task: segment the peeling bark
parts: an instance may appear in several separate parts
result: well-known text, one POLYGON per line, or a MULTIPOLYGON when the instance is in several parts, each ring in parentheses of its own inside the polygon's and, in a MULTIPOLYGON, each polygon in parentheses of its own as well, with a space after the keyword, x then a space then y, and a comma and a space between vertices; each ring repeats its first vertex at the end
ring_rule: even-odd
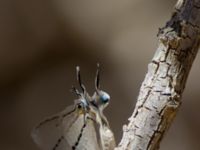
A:
POLYGON ((171 18, 164 27, 159 30, 158 37, 159 41, 157 50, 152 60, 148 66, 148 71, 141 87, 134 112, 129 119, 129 124, 124 126, 123 131, 123 137, 116 150, 152 150, 159 149, 159 144, 167 130, 170 126, 181 104, 181 99, 185 84, 193 62, 198 51, 200 40, 199 32, 200 30, 200 0, 178 0, 171 18))

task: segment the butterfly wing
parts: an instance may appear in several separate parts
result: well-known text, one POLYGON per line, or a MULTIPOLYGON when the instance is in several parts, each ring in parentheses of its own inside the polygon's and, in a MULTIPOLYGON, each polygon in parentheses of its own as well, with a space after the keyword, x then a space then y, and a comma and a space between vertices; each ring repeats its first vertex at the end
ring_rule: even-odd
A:
POLYGON ((62 112, 58 114, 48 118, 43 121, 37 126, 33 129, 32 134, 32 136, 36 144, 43 150, 69 150, 73 149, 80 150, 99 150, 99 145, 98 145, 96 133, 94 125, 94 121, 86 118, 84 113, 79 113, 74 106, 69 106, 62 112))
POLYGON ((68 142, 73 149, 80 150, 99 150, 99 145, 97 141, 97 137, 95 128, 94 123, 96 123, 92 120, 86 117, 82 114, 74 123, 71 128, 67 129, 67 133, 65 130, 65 137, 68 142))
POLYGON ((81 142, 79 146, 77 147, 81 149, 82 146, 84 149, 85 150, 97 150, 101 149, 99 147, 98 141, 97 143, 97 138, 96 131, 94 127, 94 122, 95 124, 97 123, 92 120, 89 119, 88 118, 86 127, 83 133, 84 136, 83 137, 81 140, 81 142))
POLYGON ((63 133, 62 121, 66 116, 68 120, 68 122, 66 123, 66 127, 70 127, 73 122, 79 117, 74 113, 75 111, 75 107, 73 106, 68 106, 64 111, 46 119, 37 125, 32 131, 31 135, 35 143, 43 150, 66 150, 71 149, 70 146, 64 138, 63 133))

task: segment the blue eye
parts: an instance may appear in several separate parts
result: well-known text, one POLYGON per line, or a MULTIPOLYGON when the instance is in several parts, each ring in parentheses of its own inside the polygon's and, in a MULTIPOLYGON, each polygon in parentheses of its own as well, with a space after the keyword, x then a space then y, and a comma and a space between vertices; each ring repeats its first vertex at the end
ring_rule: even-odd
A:
POLYGON ((107 103, 109 100, 109 99, 102 97, 101 96, 101 100, 103 103, 107 103))
POLYGON ((100 97, 101 101, 104 103, 105 103, 109 102, 110 98, 110 97, 107 93, 103 93, 100 97))

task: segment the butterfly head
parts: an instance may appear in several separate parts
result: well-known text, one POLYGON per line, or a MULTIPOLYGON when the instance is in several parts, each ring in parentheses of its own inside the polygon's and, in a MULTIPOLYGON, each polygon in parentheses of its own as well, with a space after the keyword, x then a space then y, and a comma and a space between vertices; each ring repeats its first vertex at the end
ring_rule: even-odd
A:
POLYGON ((81 80, 80 71, 80 70, 79 66, 76 67, 77 79, 78 82, 80 87, 81 91, 80 91, 74 87, 72 87, 72 92, 73 92, 79 97, 78 101, 81 102, 83 107, 81 108, 84 108, 88 110, 92 109, 90 108, 99 109, 101 112, 109 104, 110 100, 110 95, 106 92, 100 89, 99 78, 100 80, 100 67, 98 63, 97 66, 97 71, 95 79, 95 91, 92 97, 87 93, 86 89, 81 80))

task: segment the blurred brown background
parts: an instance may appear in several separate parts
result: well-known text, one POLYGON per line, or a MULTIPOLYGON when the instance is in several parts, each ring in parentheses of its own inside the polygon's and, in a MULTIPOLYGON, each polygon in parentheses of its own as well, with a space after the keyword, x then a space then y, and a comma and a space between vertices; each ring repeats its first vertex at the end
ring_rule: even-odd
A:
MULTIPOLYGON (((0 97, 1 101, 0 108, 0 150, 37 150, 37 148, 30 138, 30 132, 33 126, 45 117, 55 113, 63 109, 68 105, 73 104, 74 95, 68 92, 72 85, 76 85, 75 74, 75 66, 80 65, 83 80, 90 94, 94 93, 94 78, 96 70, 96 63, 100 62, 102 66, 101 81, 101 87, 111 95, 111 103, 105 112, 119 142, 122 135, 122 125, 126 123, 134 108, 135 101, 138 94, 139 88, 147 70, 147 65, 153 56, 157 45, 157 39, 156 35, 159 27, 162 27, 170 17, 176 0, 153 0, 149 1, 141 0, 99 0, 95 1, 91 0, 52 0, 48 1, 42 0, 0 0, 0 97)), ((183 98, 183 104, 175 121, 163 142, 162 141, 161 150, 200 150, 200 129, 199 100, 200 94, 199 90, 200 84, 199 78, 200 74, 200 70, 198 66, 200 59, 198 55, 191 71, 183 98)))

